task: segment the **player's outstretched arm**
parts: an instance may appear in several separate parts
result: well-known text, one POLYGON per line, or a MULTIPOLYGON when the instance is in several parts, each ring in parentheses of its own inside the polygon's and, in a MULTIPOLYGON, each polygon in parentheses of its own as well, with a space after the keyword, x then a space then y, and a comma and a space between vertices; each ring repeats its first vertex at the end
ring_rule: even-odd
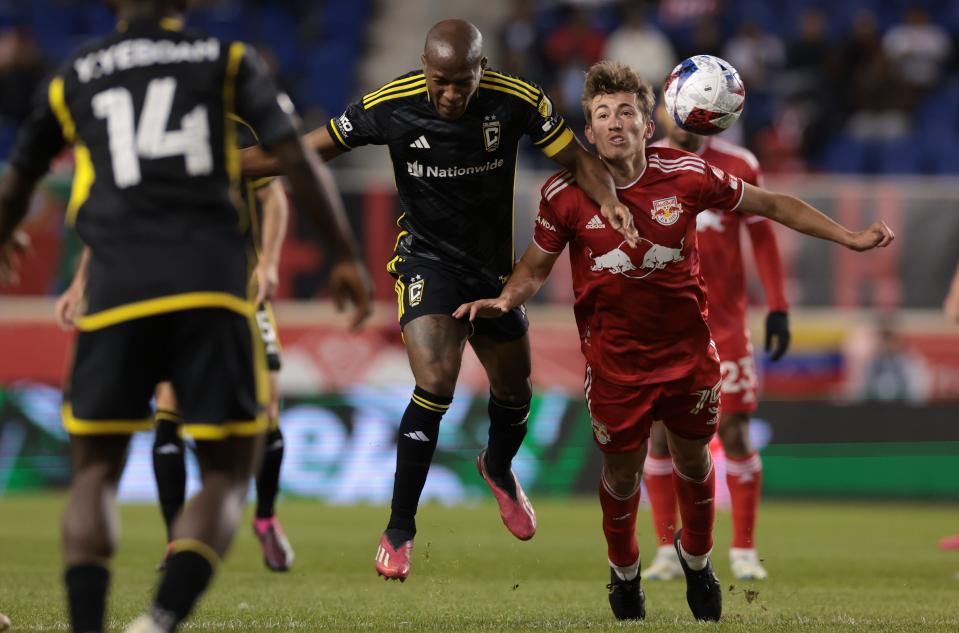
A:
POLYGON ((752 243, 756 268, 765 292, 768 308, 765 329, 765 351, 770 354, 770 360, 777 361, 783 357, 788 349, 791 337, 789 326, 788 305, 785 295, 783 266, 776 236, 771 222, 760 220, 745 223, 752 243))
POLYGON ((551 158, 571 172, 580 188, 595 202, 600 205, 601 213, 613 229, 619 232, 631 246, 635 247, 638 239, 638 232, 634 225, 632 215, 627 207, 619 201, 612 176, 602 161, 583 147, 576 137, 567 146, 551 158))
MULTIPOLYGON (((274 154, 256 146, 241 150, 241 170, 244 177, 255 178, 280 175, 283 173, 280 159, 274 154)), ((320 127, 306 134, 303 138, 305 145, 315 151, 326 162, 344 153, 343 149, 334 143, 326 127, 320 127)))
POLYGON ((287 230, 289 211, 289 206, 283 186, 278 180, 273 180, 269 184, 258 189, 256 194, 263 210, 263 222, 260 248, 261 250, 254 273, 257 291, 256 302, 257 306, 273 297, 279 282, 278 269, 282 244, 287 230))
POLYGON ((878 247, 885 247, 894 240, 895 236, 889 227, 881 220, 875 222, 863 231, 853 232, 840 225, 815 208, 801 200, 792 196, 767 191, 744 182, 744 191, 743 198, 738 210, 766 217, 807 235, 835 242, 856 251, 863 251, 878 247))
POLYGON ((329 282, 334 300, 338 309, 343 309, 349 302, 355 306, 355 313, 351 323, 353 328, 358 328, 372 312, 372 283, 368 272, 359 257, 357 242, 348 222, 342 202, 338 195, 332 195, 333 189, 329 172, 324 176, 315 156, 309 152, 300 138, 291 136, 275 145, 274 150, 290 183, 298 209, 310 214, 320 231, 327 241, 333 258, 337 263, 333 266, 329 282))
POLYGON ((20 257, 29 251, 30 241, 27 235, 17 229, 29 209, 29 202, 40 175, 33 175, 23 171, 14 165, 9 165, 0 181, 0 285, 15 284, 19 282, 18 270, 20 257))
POLYGON ((477 318, 496 318, 523 304, 539 290, 547 279, 560 253, 548 253, 539 248, 535 243, 531 243, 521 259, 514 268, 508 282, 497 298, 479 300, 463 304, 454 311, 453 316, 458 319, 467 318, 472 322, 477 318))

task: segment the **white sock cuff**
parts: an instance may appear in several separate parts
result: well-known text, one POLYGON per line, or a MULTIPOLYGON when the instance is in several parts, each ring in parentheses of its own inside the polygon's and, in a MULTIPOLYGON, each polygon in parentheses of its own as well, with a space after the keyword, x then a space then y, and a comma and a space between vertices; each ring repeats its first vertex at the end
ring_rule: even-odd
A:
POLYGON ((752 455, 743 460, 735 460, 727 458, 726 463, 726 471, 728 475, 733 475, 737 476, 757 473, 762 471, 762 462, 758 453, 753 453, 752 455))
POLYGON ((673 468, 672 458, 669 456, 658 456, 648 455, 644 465, 644 474, 647 476, 664 476, 671 475, 673 468))
POLYGON ((686 552, 680 542, 679 549, 681 555, 691 569, 698 571, 703 569, 708 561, 712 551, 712 549, 701 555, 692 555, 686 552))
POLYGON ((628 581, 636 578, 639 573, 641 558, 639 556, 634 564, 624 567, 616 565, 610 561, 608 561, 610 566, 621 579, 625 581, 628 581))

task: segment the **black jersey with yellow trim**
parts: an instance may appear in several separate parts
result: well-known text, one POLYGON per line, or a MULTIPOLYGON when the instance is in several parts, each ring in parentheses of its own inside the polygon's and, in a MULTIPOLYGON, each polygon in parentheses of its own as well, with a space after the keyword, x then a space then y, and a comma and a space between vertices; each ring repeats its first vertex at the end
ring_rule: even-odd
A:
MULTIPOLYGON (((258 194, 259 190, 270 185, 277 177, 271 176, 255 178, 244 178, 241 190, 241 197, 249 222, 249 235, 252 247, 257 258, 261 256, 262 246, 263 206, 260 202, 258 194)), ((255 131, 245 120, 236 116, 237 128, 237 143, 239 148, 246 148, 259 145, 259 140, 255 131)))
POLYGON ((9 162, 25 172, 39 175, 46 171, 53 157, 68 143, 75 147, 76 168, 67 217, 91 252, 87 291, 88 313, 78 324, 81 329, 101 327, 133 318, 180 309, 220 307, 252 314, 248 301, 249 215, 240 201, 240 164, 234 115, 250 122, 266 147, 297 134, 289 115, 281 108, 273 82, 257 54, 243 43, 226 41, 195 31, 184 31, 175 20, 133 22, 119 27, 117 32, 90 44, 71 56, 41 90, 34 109, 21 131, 9 162))
POLYGON ((441 119, 430 99, 423 71, 408 72, 351 104, 341 116, 331 119, 326 127, 337 145, 346 150, 369 144, 388 145, 403 214, 399 223, 401 230, 396 253, 405 258, 427 258, 483 278, 504 280, 511 272, 514 261, 513 227, 514 185, 518 145, 524 134, 548 156, 553 156, 573 141, 574 136, 541 87, 523 79, 487 68, 463 116, 456 120, 441 119))

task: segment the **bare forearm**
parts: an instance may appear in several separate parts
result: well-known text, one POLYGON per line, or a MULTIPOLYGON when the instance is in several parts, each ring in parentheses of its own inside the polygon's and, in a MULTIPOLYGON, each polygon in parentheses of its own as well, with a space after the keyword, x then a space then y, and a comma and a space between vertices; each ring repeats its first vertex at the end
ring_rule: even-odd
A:
POLYGON ((589 152, 583 151, 578 154, 574 165, 573 174, 580 188, 595 202, 599 205, 619 203, 616 193, 615 184, 609 171, 599 158, 589 152))
POLYGON ((259 178, 271 176, 279 176, 282 172, 282 164, 278 157, 264 150, 261 147, 255 146, 241 150, 241 169, 242 173, 245 178, 259 178))
POLYGON ((355 259, 359 252, 343 206, 329 170, 323 169, 316 157, 305 152, 297 138, 296 143, 290 142, 277 147, 277 154, 283 162, 284 170, 289 180, 298 209, 310 215, 331 248, 334 257, 338 260, 355 259))
POLYGON ((525 303, 537 293, 546 281, 549 271, 538 271, 529 264, 524 256, 516 265, 509 280, 499 296, 508 302, 508 309, 513 309, 525 303))
POLYGON ((82 288, 85 287, 91 254, 89 246, 84 246, 80 260, 73 280, 72 285, 77 285, 82 288))
POLYGON ((275 265, 279 262, 282 245, 287 229, 289 212, 285 192, 281 184, 276 180, 263 189, 262 201, 264 213, 262 234, 261 257, 265 262, 275 265))
POLYGON ((838 243, 845 246, 849 245, 852 235, 850 231, 810 205, 797 198, 783 194, 773 194, 774 203, 767 210, 753 211, 804 234, 838 243))

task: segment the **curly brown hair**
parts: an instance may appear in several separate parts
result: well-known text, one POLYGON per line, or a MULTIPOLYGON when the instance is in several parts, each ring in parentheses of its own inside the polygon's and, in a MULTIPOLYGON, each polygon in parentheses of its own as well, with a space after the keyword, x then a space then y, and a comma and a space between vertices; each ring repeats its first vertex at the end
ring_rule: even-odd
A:
POLYGON ((623 92, 635 94, 638 108, 646 121, 651 121, 655 98, 654 93, 650 84, 630 67, 620 62, 608 60, 604 60, 594 64, 587 73, 582 98, 582 105, 587 122, 591 122, 591 107, 593 99, 599 95, 623 92))

